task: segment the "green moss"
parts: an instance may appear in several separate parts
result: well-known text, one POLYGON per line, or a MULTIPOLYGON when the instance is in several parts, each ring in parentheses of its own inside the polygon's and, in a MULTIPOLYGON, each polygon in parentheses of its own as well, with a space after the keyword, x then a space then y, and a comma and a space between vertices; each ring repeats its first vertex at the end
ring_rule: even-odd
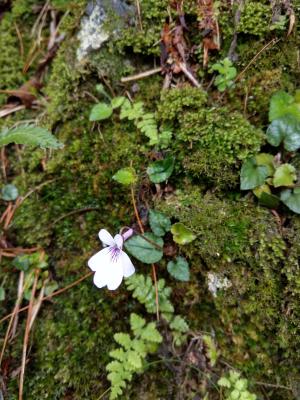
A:
POLYGON ((188 246, 182 247, 182 251, 189 257, 192 264, 192 271, 205 277, 207 270, 228 277, 232 285, 229 289, 218 294, 214 300, 221 322, 216 331, 222 354, 232 360, 253 379, 263 376, 268 379, 281 377, 281 383, 288 386, 292 380, 299 378, 296 365, 299 354, 299 337, 295 334, 299 329, 300 306, 295 302, 299 288, 299 273, 295 256, 300 253, 297 238, 299 226, 299 217, 295 219, 294 224, 288 231, 290 235, 282 234, 276 221, 269 210, 254 205, 251 200, 237 200, 219 199, 213 195, 204 196, 193 186, 169 198, 167 204, 160 205, 163 210, 183 223, 197 234, 197 241, 188 246))
POLYGON ((240 21, 238 27, 238 32, 243 33, 259 36, 263 36, 269 32, 269 26, 271 22, 272 10, 271 6, 259 1, 247 1, 241 14, 240 21))

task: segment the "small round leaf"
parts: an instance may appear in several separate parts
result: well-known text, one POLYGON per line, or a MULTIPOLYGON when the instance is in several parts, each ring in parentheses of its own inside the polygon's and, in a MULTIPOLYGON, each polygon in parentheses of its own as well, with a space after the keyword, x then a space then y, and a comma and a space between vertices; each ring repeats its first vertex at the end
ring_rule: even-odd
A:
POLYGON ((187 228, 184 224, 180 223, 174 223, 171 228, 171 232, 173 235, 173 239, 176 243, 184 245, 189 243, 193 241, 196 237, 191 230, 187 228))
POLYGON ((92 121, 98 121, 107 119, 112 115, 113 109, 111 106, 105 103, 97 103, 92 109, 90 113, 89 120, 92 121))
POLYGON ((147 172, 152 183, 160 183, 165 181, 170 177, 172 173, 174 168, 174 164, 175 160, 172 156, 168 156, 163 160, 159 160, 152 163, 151 163, 147 169, 147 172))
POLYGON ((178 258, 177 256, 175 261, 170 261, 167 265, 167 269, 171 276, 180 281, 189 281, 190 275, 189 267, 188 263, 185 258, 179 256, 178 258))
POLYGON ((169 218, 164 214, 160 212, 154 210, 150 210, 149 213, 149 220, 150 226, 155 235, 160 236, 164 236, 166 232, 170 230, 171 226, 171 222, 169 218))
POLYGON ((131 167, 128 167, 118 170, 116 173, 112 178, 116 181, 124 185, 129 185, 134 184, 137 180, 137 178, 135 170, 131 167))
POLYGON ((244 160, 241 170, 240 179, 240 184, 241 190, 246 190, 253 189, 263 184, 268 176, 268 168, 264 165, 258 165, 254 157, 244 160))
POLYGON ((16 200, 19 195, 18 190, 16 186, 12 184, 6 184, 1 190, 1 198, 6 201, 12 201, 16 200))
POLYGON ((273 180, 274 187, 284 186, 288 186, 292 185, 297 178, 296 171, 295 167, 289 164, 282 164, 281 166, 276 169, 273 180))

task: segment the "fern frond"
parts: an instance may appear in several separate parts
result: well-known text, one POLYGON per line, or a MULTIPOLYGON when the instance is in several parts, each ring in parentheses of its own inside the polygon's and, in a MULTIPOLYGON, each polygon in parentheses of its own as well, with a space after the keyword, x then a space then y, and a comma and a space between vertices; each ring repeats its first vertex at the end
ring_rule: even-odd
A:
POLYGON ((59 149, 63 147, 63 144, 58 141, 47 129, 31 125, 24 126, 19 126, 15 128, 9 130, 5 130, 0 133, 0 147, 8 144, 13 143, 34 146, 38 146, 44 148, 59 149))

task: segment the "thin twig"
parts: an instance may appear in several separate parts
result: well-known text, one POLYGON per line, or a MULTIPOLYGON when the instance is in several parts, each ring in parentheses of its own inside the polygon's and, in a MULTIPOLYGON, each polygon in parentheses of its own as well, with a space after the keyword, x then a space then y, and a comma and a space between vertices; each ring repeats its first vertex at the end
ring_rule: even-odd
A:
POLYGON ((267 49, 267 48, 276 44, 281 40, 273 38, 270 42, 265 45, 250 61, 247 65, 240 73, 235 79, 234 82, 237 82, 244 74, 249 68, 256 60, 263 51, 267 49))
POLYGON ((40 269, 36 269, 35 273, 34 282, 32 287, 30 300, 28 308, 28 313, 27 317, 24 337, 23 348, 22 356, 21 369, 20 375, 19 390, 19 395, 18 399, 21 400, 23 399, 23 393, 24 379, 25 373, 26 357, 29 338, 30 332, 30 326, 32 314, 33 306, 38 280, 40 269))
POLYGON ((144 234, 144 229, 141 221, 139 215, 137 208, 135 199, 133 186, 131 184, 131 197, 134 210, 137 221, 141 232, 144 234))
MULTIPOLYGON (((136 218, 140 229, 142 233, 141 237, 142 236, 144 240, 148 240, 143 235, 145 232, 141 221, 139 215, 136 205, 135 197, 134 194, 133 185, 131 185, 131 194, 132 202, 136 218)), ((154 284, 155 288, 156 298, 156 310, 157 320, 159 320, 159 307, 158 288, 157 279, 155 266, 156 265, 152 264, 152 271, 154 284)))
MULTIPOLYGON (((42 298, 42 301, 48 300, 55 296, 56 296, 66 291, 75 286, 93 274, 93 272, 89 272, 77 280, 70 284, 65 287, 58 290, 49 295, 42 298)), ((10 318, 13 314, 13 313, 7 315, 0 320, 0 324, 10 318)), ((29 306, 25 306, 25 307, 19 309, 18 313, 28 310, 29 306)))
POLYGON ((145 71, 138 74, 126 77, 121 78, 121 82, 124 83, 136 80, 142 79, 144 78, 160 72, 162 71, 162 68, 160 67, 145 71))
POLYGON ((139 27, 140 25, 140 30, 143 31, 143 29, 141 15, 140 3, 139 0, 136 0, 136 5, 138 17, 139 27))
MULTIPOLYGON (((7 328, 5 337, 1 352, 0 359, 0 367, 1 367, 4 354, 5 350, 9 337, 11 329, 15 316, 16 315, 20 312, 19 306, 21 303, 23 295, 23 293, 24 287, 21 294, 19 293, 13 312, 7 316, 7 319, 10 318, 9 324, 7 328)), ((20 287, 21 283, 23 288, 24 280, 24 273, 22 270, 20 273, 19 284, 20 287)))
POLYGON ((188 79, 193 83, 195 87, 201 88, 201 85, 188 69, 185 63, 180 62, 179 65, 179 66, 181 70, 188 79))
POLYGON ((52 224, 52 226, 63 219, 78 213, 83 213, 93 211, 97 211, 102 210, 98 207, 84 207, 86 208, 76 209, 78 210, 73 210, 57 218, 52 224))

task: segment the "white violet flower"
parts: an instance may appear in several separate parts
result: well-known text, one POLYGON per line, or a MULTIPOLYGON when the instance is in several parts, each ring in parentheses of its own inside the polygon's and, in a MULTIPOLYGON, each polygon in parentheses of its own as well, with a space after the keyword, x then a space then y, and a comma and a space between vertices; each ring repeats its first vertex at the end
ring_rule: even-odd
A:
POLYGON ((99 237, 103 244, 106 247, 91 257, 88 262, 90 269, 95 272, 93 280, 95 285, 100 288, 107 286, 108 290, 116 290, 121 283, 124 277, 126 278, 132 275, 136 271, 130 259, 126 253, 122 251, 123 242, 133 234, 131 229, 123 235, 118 234, 113 238, 107 230, 101 229, 99 233, 99 237))

